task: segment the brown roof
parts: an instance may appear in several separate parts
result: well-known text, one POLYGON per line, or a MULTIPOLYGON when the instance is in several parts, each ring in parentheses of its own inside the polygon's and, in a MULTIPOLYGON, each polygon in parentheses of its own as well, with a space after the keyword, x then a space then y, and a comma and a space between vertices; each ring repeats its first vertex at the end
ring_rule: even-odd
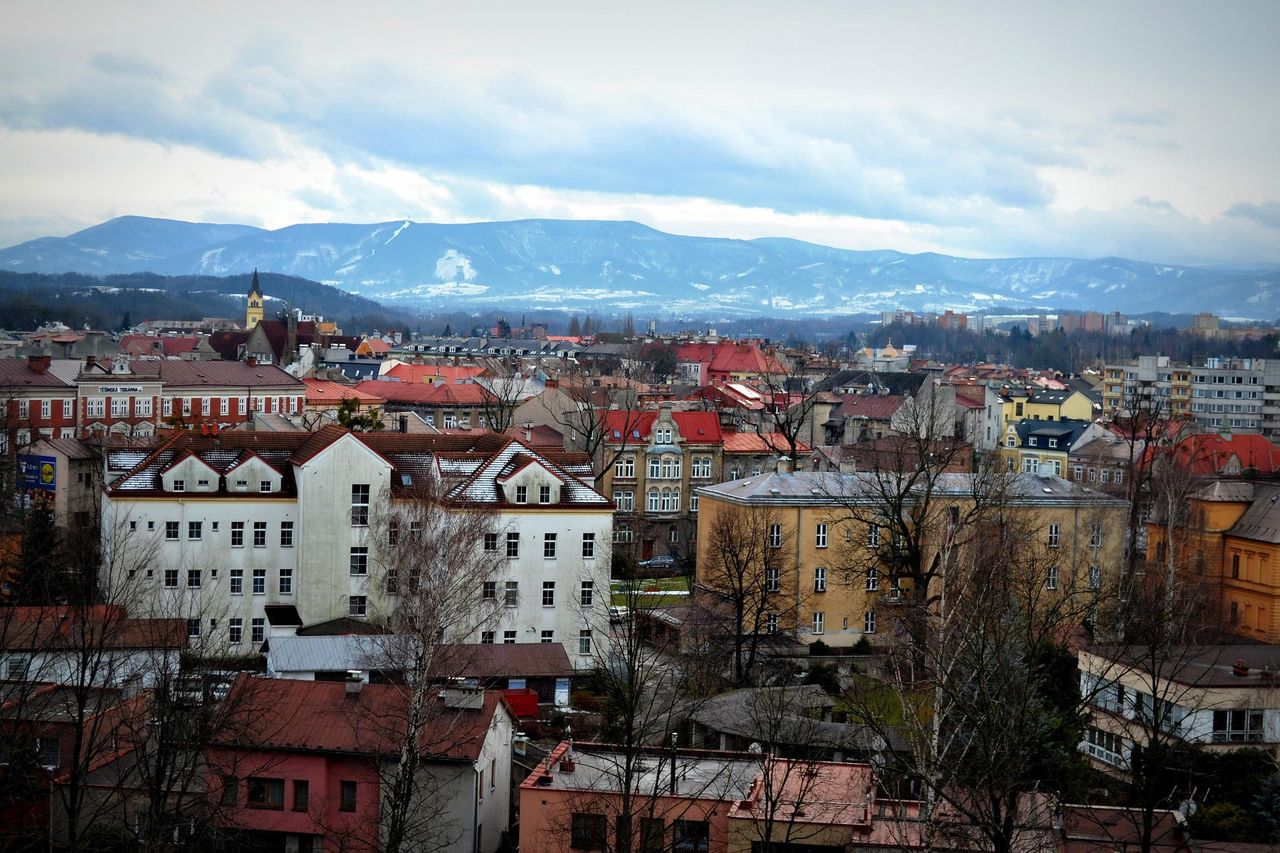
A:
POLYGON ((9 388, 36 387, 48 387, 69 388, 70 384, 49 370, 39 372, 32 368, 27 359, 19 358, 0 358, 0 387, 9 388))
POLYGON ((128 617, 124 607, 116 605, 96 605, 83 608, 68 606, 25 606, 8 608, 8 624, 3 641, 5 650, 50 649, 76 649, 88 646, 115 649, 183 649, 187 643, 186 622, 182 619, 136 619, 128 617))
POLYGON ((432 664, 432 674, 446 676, 455 675, 473 678, 526 677, 570 677, 574 671, 562 643, 517 643, 513 644, 466 644, 437 646, 432 664))
POLYGON ((872 395, 854 395, 845 398, 843 403, 832 412, 832 416, 860 418, 864 417, 874 420, 889 420, 901 407, 905 403, 906 397, 897 395, 872 395))

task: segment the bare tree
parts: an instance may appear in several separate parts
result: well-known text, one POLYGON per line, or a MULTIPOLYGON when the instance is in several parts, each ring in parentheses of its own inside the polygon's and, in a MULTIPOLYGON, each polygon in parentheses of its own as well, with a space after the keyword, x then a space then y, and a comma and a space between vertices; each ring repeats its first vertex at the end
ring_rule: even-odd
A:
POLYGON ((530 378, 522 375, 517 368, 510 376, 492 376, 479 380, 486 393, 479 407, 485 426, 495 432, 502 433, 514 425, 514 412, 523 402, 531 396, 532 382, 530 378))
POLYGON ((816 353, 806 351, 777 359, 778 352, 768 353, 769 360, 777 362, 778 373, 771 370, 762 374, 759 384, 767 398, 764 422, 786 441, 788 457, 798 464, 800 444, 804 435, 812 430, 811 422, 821 394, 822 380, 831 374, 830 363, 816 353), (814 376, 813 365, 820 365, 822 375, 814 376))
MULTIPOLYGON (((706 528, 702 563, 698 568, 698 593, 706 600, 709 618, 719 625, 731 651, 732 679, 738 687, 754 684, 761 645, 766 635, 794 630, 801 596, 797 574, 798 568, 792 564, 794 533, 783 521, 781 514, 772 507, 728 505, 716 510, 706 528)), ((703 513, 713 512, 706 504, 703 513)))
POLYGON ((436 783, 423 763, 431 757, 432 745, 447 745, 448 709, 433 700, 439 681, 463 674, 467 665, 466 647, 456 644, 473 641, 483 627, 497 622, 500 599, 482 594, 485 581, 497 587, 507 571, 506 561, 484 547, 486 536, 497 535, 495 514, 449 504, 434 481, 429 480, 379 502, 369 529, 379 547, 370 549, 389 604, 380 619, 391 633, 380 638, 371 665, 402 674, 403 678, 394 688, 403 695, 385 718, 362 715, 355 723, 381 733, 398 748, 393 760, 380 761, 382 851, 439 849, 453 842, 458 828, 447 825, 436 783))

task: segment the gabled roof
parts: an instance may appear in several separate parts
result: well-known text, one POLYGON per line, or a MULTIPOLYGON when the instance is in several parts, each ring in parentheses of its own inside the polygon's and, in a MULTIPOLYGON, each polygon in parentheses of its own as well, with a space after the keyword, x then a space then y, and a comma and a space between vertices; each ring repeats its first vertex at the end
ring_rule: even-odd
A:
MULTIPOLYGON (((274 679, 243 675, 236 680, 226 704, 233 718, 214 742, 219 746, 299 752, 329 752, 381 755, 397 754, 405 732, 408 696, 405 686, 365 684, 358 694, 348 695, 345 683, 274 679)), ((509 713, 499 692, 485 691, 481 709, 448 708, 438 693, 432 692, 426 712, 427 721, 417 745, 425 760, 475 761, 480 755, 495 713, 509 713)))
MULTIPOLYGON (((1208 476, 1220 473, 1230 466, 1238 466, 1241 471, 1252 470, 1263 476, 1268 476, 1280 473, 1280 447, 1261 435, 1253 433, 1237 433, 1228 435, 1218 434, 1193 435, 1184 439, 1174 448, 1173 455, 1180 464, 1189 468, 1191 473, 1197 476, 1208 476)), ((1158 452, 1153 449, 1151 456, 1158 452)))
POLYGON ((846 396, 838 407, 832 411, 832 417, 859 418, 865 417, 870 420, 887 421, 894 416, 906 401, 906 396, 890 395, 868 394, 846 396))
POLYGON ((161 468, 159 472, 162 476, 189 459, 194 459, 201 465, 217 476, 221 473, 218 469, 214 468, 209 462, 193 453, 189 448, 177 454, 167 465, 161 468))
POLYGON ((1251 540, 1276 544, 1280 542, 1280 487, 1265 487, 1259 484, 1255 486, 1252 504, 1231 529, 1227 531, 1227 535, 1251 540))
POLYGON ((443 384, 438 385, 382 380, 365 380, 355 385, 355 390, 395 403, 429 406, 474 406, 486 404, 493 399, 493 395, 482 386, 475 383, 443 384))
POLYGON ((495 454, 471 476, 451 488, 448 493, 448 499, 463 504, 477 504, 501 507, 516 506, 508 503, 500 486, 502 480, 520 467, 527 465, 531 459, 537 461, 562 480, 559 504, 521 504, 519 509, 547 509, 569 505, 599 508, 612 506, 612 502, 585 482, 552 462, 545 456, 525 447, 519 442, 511 441, 495 454))
POLYGON ((477 365, 421 364, 397 363, 383 374, 404 383, 433 384, 439 381, 455 384, 486 374, 486 368, 477 365))
POLYGON ((306 386, 306 399, 309 404, 338 404, 347 399, 353 399, 362 404, 377 405, 385 402, 384 398, 358 389, 352 386, 331 381, 312 378, 302 380, 306 386))

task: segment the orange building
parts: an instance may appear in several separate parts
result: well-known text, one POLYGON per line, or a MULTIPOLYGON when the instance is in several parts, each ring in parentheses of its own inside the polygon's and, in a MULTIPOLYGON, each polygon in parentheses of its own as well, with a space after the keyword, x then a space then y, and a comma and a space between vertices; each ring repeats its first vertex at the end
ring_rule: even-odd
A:
MULTIPOLYGON (((1280 642, 1280 486, 1242 481, 1221 480, 1204 487, 1189 500, 1188 523, 1176 531, 1174 562, 1205 578, 1207 599, 1218 608, 1225 630, 1237 635, 1269 643, 1280 642)), ((1161 565, 1170 558, 1167 524, 1158 519, 1148 524, 1148 558, 1161 565)))

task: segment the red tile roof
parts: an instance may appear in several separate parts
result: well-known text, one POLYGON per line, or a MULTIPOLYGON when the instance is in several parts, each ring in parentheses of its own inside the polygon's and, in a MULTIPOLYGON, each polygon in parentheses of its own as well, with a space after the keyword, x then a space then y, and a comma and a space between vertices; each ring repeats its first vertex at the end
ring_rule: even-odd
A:
POLYGON ((451 384, 460 383, 487 373, 484 367, 472 365, 418 364, 400 363, 389 369, 385 375, 406 383, 432 383, 442 380, 451 384))
POLYGON ((889 420, 901 407, 905 403, 906 397, 897 395, 857 395, 844 398, 844 402, 833 412, 834 416, 859 418, 864 417, 873 420, 889 420))
POLYGON ((306 386, 306 401, 311 404, 338 404, 347 399, 353 399, 362 404, 379 405, 385 402, 385 398, 358 389, 354 387, 331 381, 309 378, 303 380, 306 386))
POLYGON ((473 406, 485 404, 492 396, 484 387, 474 383, 432 385, 405 381, 365 380, 355 386, 357 391, 374 395, 389 402, 430 406, 473 406))
MULTIPOLYGON (((723 436, 724 453, 756 454, 789 452, 790 447, 785 437, 780 433, 772 433, 760 434, 749 432, 724 431, 723 436)), ((812 449, 803 442, 797 442, 797 452, 808 452, 812 449)))
MULTIPOLYGON (((236 682, 226 703, 232 715, 255 718, 229 722, 220 745, 287 751, 317 751, 383 755, 398 753, 405 731, 409 688, 402 685, 364 684, 358 694, 348 694, 344 683, 276 679, 242 675, 236 682)), ((501 707, 506 714, 504 698, 497 691, 485 691, 481 710, 447 708, 437 692, 433 691, 426 712, 428 719, 418 743, 421 753, 434 759, 473 761, 479 757, 492 720, 501 707)))
MULTIPOLYGON (((608 443, 630 443, 642 440, 647 442, 659 413, 655 411, 643 411, 611 410, 605 413, 605 429, 608 443)), ((721 444, 722 437, 718 414, 714 412, 680 411, 670 414, 681 436, 686 443, 703 444, 721 444)))
MULTIPOLYGON (((1190 435, 1174 448, 1174 457, 1195 476, 1208 476, 1220 473, 1235 461, 1242 470, 1254 469, 1258 474, 1266 476, 1280 473, 1280 448, 1260 434, 1233 434, 1229 436, 1218 434, 1190 435)), ((1154 449, 1147 454, 1149 459, 1160 450, 1154 449)))

